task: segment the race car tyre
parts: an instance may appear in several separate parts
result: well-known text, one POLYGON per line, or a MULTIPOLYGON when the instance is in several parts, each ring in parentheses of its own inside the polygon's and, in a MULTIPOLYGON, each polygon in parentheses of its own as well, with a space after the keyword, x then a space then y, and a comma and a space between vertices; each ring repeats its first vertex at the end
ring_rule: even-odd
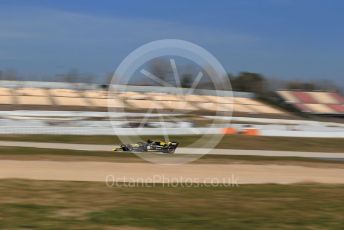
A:
POLYGON ((167 147, 169 148, 162 149, 163 154, 164 153, 168 153, 171 154, 175 152, 175 148, 171 147, 167 147))

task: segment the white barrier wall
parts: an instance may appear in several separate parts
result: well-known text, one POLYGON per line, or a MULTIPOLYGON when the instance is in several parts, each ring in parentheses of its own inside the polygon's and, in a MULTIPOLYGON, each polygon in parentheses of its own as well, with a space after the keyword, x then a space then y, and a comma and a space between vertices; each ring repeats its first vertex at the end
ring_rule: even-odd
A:
MULTIPOLYGON (((212 128, 200 127, 193 127, 192 122, 148 122, 152 128, 141 128, 139 131, 134 128, 123 128, 129 122, 121 118, 129 117, 142 117, 147 115, 140 113, 111 113, 111 117, 120 119, 112 122, 115 128, 115 132, 109 120, 97 119, 93 118, 107 118, 109 114, 105 112, 81 112, 47 111, 0 111, 0 134, 50 134, 73 135, 164 135, 165 130, 169 135, 217 134, 221 134, 224 127, 229 126, 234 127, 240 130, 247 128, 247 123, 251 122, 254 123, 259 122, 263 124, 251 124, 250 127, 259 129, 262 136, 273 136, 306 137, 339 138, 344 138, 344 124, 323 122, 315 122, 300 120, 288 120, 238 117, 233 118, 225 117, 215 117, 218 119, 237 121, 235 124, 230 124, 226 125, 220 124, 216 127, 212 128), (160 128, 163 125, 166 129, 160 128), (243 124, 237 124, 241 122, 242 120, 243 124)), ((170 116, 168 114, 151 114, 150 117, 170 116)), ((177 117, 183 114, 176 114, 177 117)))

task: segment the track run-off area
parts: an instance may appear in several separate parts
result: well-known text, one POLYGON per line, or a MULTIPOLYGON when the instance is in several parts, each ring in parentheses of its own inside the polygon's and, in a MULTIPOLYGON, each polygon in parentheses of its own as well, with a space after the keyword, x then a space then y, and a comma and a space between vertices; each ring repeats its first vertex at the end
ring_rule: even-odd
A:
MULTIPOLYGON (((23 179, 46 180, 83 181, 103 181, 104 183, 108 180, 119 182, 134 182, 136 181, 156 183, 169 183, 173 182, 210 184, 214 183, 239 184, 260 184, 273 183, 280 184, 303 183, 321 183, 340 184, 344 183, 344 168, 336 168, 312 167, 296 165, 262 164, 247 163, 225 164, 195 164, 173 165, 163 165, 147 163, 128 163, 85 161, 69 161, 69 162, 46 160, 5 160, 0 160, 0 179, 14 178, 23 179)), ((241 150, 221 149, 212 149, 209 154, 220 155, 241 155, 285 157, 298 157, 321 158, 344 159, 344 153, 338 153, 303 152, 283 151, 241 150)), ((82 150, 91 151, 110 151, 115 146, 109 145, 73 144, 55 143, 30 142, 0 141, 0 146, 13 147, 24 147, 50 149, 82 150)), ((199 149, 195 148, 178 148, 176 154, 198 154, 199 149)))
POLYGON ((233 185, 242 184, 260 184, 273 183, 280 184, 303 183, 316 183, 339 184, 344 183, 344 168, 316 168, 300 166, 266 164, 268 165, 242 164, 196 164, 174 165, 162 165, 146 163, 124 163, 94 162, 76 161, 70 162, 48 161, 43 160, 33 161, 0 160, 0 179, 23 179, 46 180, 71 181, 78 181, 119 182, 164 183, 190 183, 229 184, 233 185))

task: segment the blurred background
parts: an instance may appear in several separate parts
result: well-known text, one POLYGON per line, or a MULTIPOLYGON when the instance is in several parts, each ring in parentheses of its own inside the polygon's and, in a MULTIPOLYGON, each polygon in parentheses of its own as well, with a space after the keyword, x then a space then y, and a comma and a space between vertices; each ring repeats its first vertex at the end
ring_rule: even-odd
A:
POLYGON ((134 0, 123 1, 59 0, 0 0, 0 229, 265 229, 343 229, 344 193, 344 86, 343 81, 344 61, 344 2, 339 0, 259 0, 176 1, 134 0), (164 56, 150 60, 134 71, 132 76, 119 76, 114 72, 128 54, 145 44, 162 39, 180 39, 199 45, 215 56, 225 69, 225 75, 214 81, 211 66, 178 56, 164 56), (145 153, 120 153, 111 151, 127 140, 133 140, 134 136, 147 140, 172 140, 180 142, 175 154, 145 153), (152 156, 167 164, 151 164, 143 156, 152 156), (173 165, 179 157, 188 157, 190 164, 173 165), (204 148, 205 141, 212 147, 204 148), (113 180, 109 187, 108 178, 113 180))

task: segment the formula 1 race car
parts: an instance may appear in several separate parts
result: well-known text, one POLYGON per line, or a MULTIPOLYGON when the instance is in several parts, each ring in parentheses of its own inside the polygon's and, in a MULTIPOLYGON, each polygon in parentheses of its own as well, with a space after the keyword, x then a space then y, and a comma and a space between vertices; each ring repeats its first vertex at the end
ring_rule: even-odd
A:
POLYGON ((172 141, 173 142, 167 141, 169 142, 161 141, 154 141, 148 140, 145 142, 140 142, 133 144, 123 144, 118 148, 113 149, 113 151, 118 152, 155 152, 170 153, 174 153, 179 144, 178 142, 172 141))

